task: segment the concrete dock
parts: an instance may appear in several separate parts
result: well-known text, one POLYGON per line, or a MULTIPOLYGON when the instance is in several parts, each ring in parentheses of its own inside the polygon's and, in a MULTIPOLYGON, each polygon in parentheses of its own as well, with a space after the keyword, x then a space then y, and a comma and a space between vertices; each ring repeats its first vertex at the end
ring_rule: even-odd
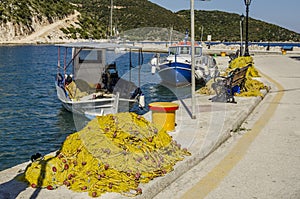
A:
MULTIPOLYGON (((213 198, 273 198, 277 196, 281 198, 300 198, 300 138, 299 123, 300 115, 299 92, 300 78, 299 57, 284 55, 277 55, 261 56, 254 56, 255 67, 265 74, 260 80, 271 87, 270 93, 264 92, 266 98, 258 97, 236 97, 237 104, 223 103, 214 103, 207 99, 212 96, 196 95, 196 119, 191 119, 191 99, 183 99, 177 102, 180 108, 176 112, 176 130, 170 133, 176 141, 193 154, 175 165, 174 170, 162 177, 157 178, 141 186, 143 193, 135 198, 213 198)), ((29 163, 25 163, 0 172, 0 199, 5 198, 91 198, 85 193, 75 193, 63 186, 55 190, 39 189, 34 189, 21 182, 17 181, 15 177, 22 173, 29 163)), ((116 193, 103 194, 100 198, 109 199, 128 198, 116 193)), ((220 64, 225 66, 229 59, 225 59, 220 64)))
POLYGON ((300 56, 254 56, 255 65, 269 82, 272 88, 263 100, 258 105, 247 118, 238 131, 234 133, 231 137, 216 150, 205 159, 172 183, 163 191, 156 195, 155 199, 164 198, 181 198, 185 199, 198 198, 216 199, 231 198, 241 198, 245 199, 256 198, 290 198, 295 199, 300 197, 300 123, 300 105, 299 101, 300 93, 300 70, 299 66, 300 56))

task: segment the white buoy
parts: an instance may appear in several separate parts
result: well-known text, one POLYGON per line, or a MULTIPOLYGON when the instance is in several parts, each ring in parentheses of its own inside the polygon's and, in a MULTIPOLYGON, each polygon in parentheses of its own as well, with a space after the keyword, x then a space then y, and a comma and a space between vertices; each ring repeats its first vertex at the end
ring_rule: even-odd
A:
POLYGON ((157 65, 158 60, 157 57, 153 57, 150 62, 151 65, 153 66, 157 65))
POLYGON ((154 74, 155 74, 156 70, 156 66, 153 65, 151 69, 151 73, 154 74))
POLYGON ((140 108, 144 108, 145 106, 145 98, 144 94, 141 94, 139 98, 139 106, 140 108))

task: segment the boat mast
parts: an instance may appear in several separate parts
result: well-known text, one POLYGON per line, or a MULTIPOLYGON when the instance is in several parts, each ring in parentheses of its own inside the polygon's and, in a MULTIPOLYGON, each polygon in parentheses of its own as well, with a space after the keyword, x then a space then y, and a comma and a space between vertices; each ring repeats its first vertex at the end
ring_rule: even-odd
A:
POLYGON ((170 34, 169 43, 170 46, 172 43, 172 38, 173 34, 172 36, 173 32, 173 25, 170 30, 170 34))
POLYGON ((113 0, 111 0, 111 4, 110 15, 110 37, 114 36, 112 35, 113 33, 113 26, 112 28, 113 24, 112 25, 113 21, 112 23, 113 13, 113 0))

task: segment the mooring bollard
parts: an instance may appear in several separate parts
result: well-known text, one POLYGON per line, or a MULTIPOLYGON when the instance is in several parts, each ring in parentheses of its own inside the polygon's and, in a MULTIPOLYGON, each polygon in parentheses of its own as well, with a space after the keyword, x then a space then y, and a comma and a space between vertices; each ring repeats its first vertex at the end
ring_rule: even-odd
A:
POLYGON ((163 128, 167 131, 174 131, 175 129, 175 111, 178 109, 179 105, 175 103, 169 102, 154 102, 149 104, 149 107, 152 112, 152 122, 157 125, 158 125, 163 128))

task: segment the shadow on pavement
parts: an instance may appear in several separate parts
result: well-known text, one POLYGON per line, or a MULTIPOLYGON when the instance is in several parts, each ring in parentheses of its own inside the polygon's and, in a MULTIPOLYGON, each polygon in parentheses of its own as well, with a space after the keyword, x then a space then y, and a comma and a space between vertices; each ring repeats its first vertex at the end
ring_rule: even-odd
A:
POLYGON ((17 198, 18 195, 25 190, 28 186, 25 182, 23 182, 20 180, 18 179, 24 174, 22 173, 16 176, 11 180, 7 182, 0 184, 0 199, 13 199, 17 198))

